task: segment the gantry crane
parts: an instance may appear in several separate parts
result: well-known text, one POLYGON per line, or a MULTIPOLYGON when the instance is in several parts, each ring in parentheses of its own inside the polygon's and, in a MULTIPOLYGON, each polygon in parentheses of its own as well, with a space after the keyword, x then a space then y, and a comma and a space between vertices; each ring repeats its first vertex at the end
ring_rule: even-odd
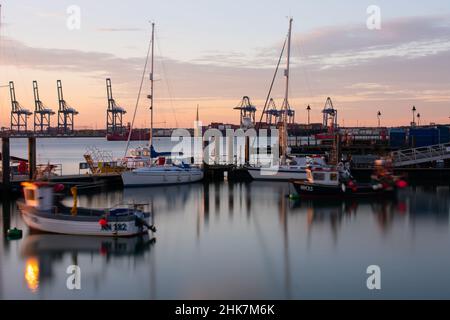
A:
POLYGON ((281 123, 284 112, 287 112, 287 124, 294 124, 295 122, 295 110, 292 110, 288 104, 288 109, 285 109, 279 110, 279 120, 281 123))
POLYGON ((240 110, 240 123, 241 127, 245 128, 254 127, 255 123, 255 118, 256 110, 257 110, 255 106, 251 104, 250 98, 248 96, 244 96, 239 105, 234 108, 234 110, 240 110))
POLYGON ((277 123, 280 116, 280 111, 278 110, 274 101, 273 98, 271 98, 267 106, 267 110, 265 111, 264 112, 266 116, 266 123, 270 125, 275 124, 277 123))
POLYGON ((107 134, 116 133, 122 132, 124 130, 123 121, 123 115, 127 113, 124 108, 120 107, 116 102, 113 97, 111 79, 107 77, 106 81, 107 91, 108 106, 107 111, 107 125, 106 123, 107 134))
POLYGON ((74 130, 74 116, 79 114, 76 110, 68 105, 64 99, 63 94, 62 84, 61 80, 57 80, 57 86, 59 103, 58 116, 58 133, 66 135, 73 134, 74 130))
POLYGON ((28 117, 33 114, 29 110, 22 107, 16 98, 15 91, 14 82, 10 80, 9 84, 11 101, 11 120, 10 127, 12 132, 19 134, 27 132, 27 123, 28 117))
POLYGON ((34 119, 34 132, 37 133, 43 134, 48 132, 50 128, 51 122, 51 116, 55 114, 55 112, 49 108, 46 107, 40 99, 39 95, 39 91, 37 81, 33 81, 33 88, 35 104, 34 119))
POLYGON ((323 110, 322 112, 323 114, 323 127, 328 129, 329 132, 334 132, 337 127, 337 120, 338 122, 337 115, 337 111, 334 107, 332 101, 330 97, 328 97, 323 110))

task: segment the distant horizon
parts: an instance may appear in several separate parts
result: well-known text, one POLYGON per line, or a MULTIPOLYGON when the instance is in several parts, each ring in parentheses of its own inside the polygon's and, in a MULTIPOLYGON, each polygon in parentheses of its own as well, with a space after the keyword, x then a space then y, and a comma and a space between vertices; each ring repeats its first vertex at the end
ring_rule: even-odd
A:
MULTIPOLYGON (((339 125, 345 127, 361 126, 377 127, 377 111, 382 113, 381 124, 388 127, 407 126, 411 121, 411 109, 414 104, 421 115, 421 124, 448 124, 450 113, 450 76, 443 67, 450 61, 450 9, 444 0, 431 0, 426 3, 412 3, 402 0, 393 3, 386 0, 372 1, 351 1, 344 4, 327 1, 319 5, 301 1, 284 1, 283 5, 246 0, 237 7, 225 1, 187 3, 178 0, 165 5, 156 1, 136 1, 132 8, 116 0, 105 7, 101 1, 94 3, 87 1, 42 1, 38 4, 30 0, 10 1, 1 1, 0 60, 0 126, 9 128, 10 98, 6 86, 10 80, 15 82, 17 100, 27 109, 34 110, 32 80, 39 81, 41 100, 51 108, 57 111, 56 80, 63 80, 65 100, 80 112, 75 121, 75 128, 89 127, 93 129, 105 127, 107 105, 105 79, 111 78, 115 100, 128 111, 123 122, 131 122, 150 35, 149 19, 156 21, 155 100, 155 125, 165 123, 168 128, 187 128, 193 125, 198 104, 203 123, 220 122, 235 124, 239 123, 239 113, 233 109, 243 96, 250 96, 260 115, 288 27, 287 15, 294 17, 290 101, 298 123, 306 124, 306 105, 312 105, 311 122, 321 123, 323 105, 329 95, 339 113, 339 125), (380 6, 380 30, 370 30, 365 23, 370 16, 366 10, 372 5, 380 6), (80 28, 72 30, 66 26, 74 11, 69 10, 74 3, 80 10, 80 28), (251 17, 251 24, 243 17, 251 17)), ((146 96, 149 89, 148 70, 136 118, 136 127, 148 127, 150 122, 146 96)), ((273 91, 277 106, 281 107, 284 85, 282 75, 285 62, 283 58, 273 91)))

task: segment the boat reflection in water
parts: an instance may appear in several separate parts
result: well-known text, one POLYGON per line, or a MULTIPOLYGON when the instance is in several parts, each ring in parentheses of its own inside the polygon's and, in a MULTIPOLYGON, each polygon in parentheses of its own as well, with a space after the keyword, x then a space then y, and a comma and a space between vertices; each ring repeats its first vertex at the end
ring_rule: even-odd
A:
POLYGON ((81 257, 89 257, 91 260, 98 257, 102 258, 107 267, 108 263, 115 259, 119 260, 128 258, 134 260, 138 259, 151 249, 156 240, 148 234, 133 237, 123 238, 64 235, 38 233, 28 235, 21 244, 21 255, 25 260, 25 280, 29 289, 32 293, 36 293, 40 287, 47 283, 51 283, 55 273, 54 268, 67 258, 72 265, 78 265, 81 257))

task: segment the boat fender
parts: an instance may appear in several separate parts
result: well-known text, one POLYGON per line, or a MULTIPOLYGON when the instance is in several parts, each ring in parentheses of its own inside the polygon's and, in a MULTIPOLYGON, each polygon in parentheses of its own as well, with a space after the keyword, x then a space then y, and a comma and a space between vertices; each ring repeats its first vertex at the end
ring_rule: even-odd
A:
POLYGON ((405 180, 399 180, 396 182, 396 186, 401 189, 404 188, 405 188, 409 185, 408 184, 405 180))
POLYGON ((293 194, 289 194, 288 196, 290 200, 299 200, 300 198, 298 194, 297 194, 291 193, 293 194))
POLYGON ((348 182, 348 187, 350 187, 353 192, 357 192, 357 187, 355 183, 351 180, 348 182))
POLYGON ((345 183, 342 183, 341 186, 342 192, 346 193, 344 192, 346 192, 346 187, 345 183))
POLYGON ((102 217, 99 221, 99 223, 102 228, 107 226, 108 222, 106 218, 104 217, 102 217))

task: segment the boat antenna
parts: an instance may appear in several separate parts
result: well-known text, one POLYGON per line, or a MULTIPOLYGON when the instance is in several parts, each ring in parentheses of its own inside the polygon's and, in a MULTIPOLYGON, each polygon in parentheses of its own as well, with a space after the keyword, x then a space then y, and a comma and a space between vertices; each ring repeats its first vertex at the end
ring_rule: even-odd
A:
POLYGON ((282 107, 282 123, 281 144, 282 152, 281 163, 286 164, 287 149, 288 143, 287 119, 289 107, 289 93, 290 59, 291 41, 292 25, 293 19, 292 16, 289 20, 289 26, 287 46, 287 66, 285 72, 286 84, 284 101, 282 107))
POLYGON ((130 129, 128 135, 127 143, 124 156, 126 157, 129 147, 131 139, 132 132, 134 125, 138 107, 140 99, 144 81, 147 68, 148 62, 150 56, 150 52, 152 48, 153 42, 153 27, 154 23, 152 23, 152 40, 149 44, 148 48, 145 62, 142 75, 138 94, 136 102, 132 120, 130 129))

